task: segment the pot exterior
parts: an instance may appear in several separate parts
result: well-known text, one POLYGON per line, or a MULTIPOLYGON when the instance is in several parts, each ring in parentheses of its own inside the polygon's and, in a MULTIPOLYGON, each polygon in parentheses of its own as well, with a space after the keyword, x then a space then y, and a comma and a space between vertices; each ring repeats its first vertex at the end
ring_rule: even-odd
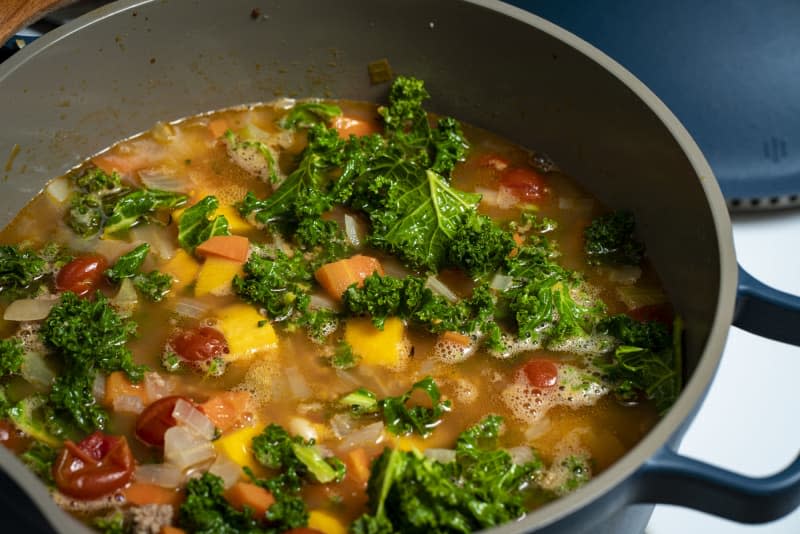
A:
MULTIPOLYGON (((0 69, 0 93, 15 96, 0 102, 5 127, 0 130, 0 155, 19 151, 8 167, 0 201, 0 221, 5 222, 48 181, 112 142, 150 128, 157 120, 174 119, 213 109, 285 96, 310 96, 382 101, 388 86, 370 84, 366 65, 387 58, 395 72, 423 78, 432 96, 429 109, 496 132, 546 154, 609 206, 631 208, 668 294, 685 321, 687 382, 683 395, 663 420, 627 455, 585 487, 496 532, 578 532, 581 524, 597 533, 605 521, 610 532, 647 522, 648 507, 628 507, 638 494, 636 470, 668 441, 678 439, 702 400, 719 361, 733 311, 736 271, 730 225, 724 202, 709 167, 690 137, 664 105, 624 69, 583 41, 537 17, 498 2, 447 0, 340 0, 332 3, 309 0, 252 1, 126 0, 106 6, 51 33, 7 61, 0 69)), ((53 524, 66 531, 76 526, 41 493, 34 491, 37 502, 53 524)), ((27 489, 41 486, 9 455, 0 450, 0 464, 27 489)))

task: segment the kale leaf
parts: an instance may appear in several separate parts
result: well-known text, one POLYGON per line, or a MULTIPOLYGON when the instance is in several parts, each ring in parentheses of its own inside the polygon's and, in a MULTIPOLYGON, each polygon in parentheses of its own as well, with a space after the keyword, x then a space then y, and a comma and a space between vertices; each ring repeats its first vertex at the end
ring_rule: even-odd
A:
POLYGON ((457 230, 448 249, 447 263, 453 266, 462 268, 474 276, 482 276, 494 273, 503 265, 507 257, 516 246, 512 234, 500 228, 488 217, 481 215, 477 215, 468 218, 466 223, 457 230))
POLYGON ((180 246, 189 252, 193 252, 196 247, 213 236, 224 235, 230 235, 227 219, 222 215, 214 217, 215 212, 219 206, 219 202, 215 196, 207 196, 184 211, 180 218, 178 226, 178 242, 180 246))
POLYGON ((12 299, 35 294, 39 287, 39 282, 48 272, 47 261, 31 250, 21 248, 15 245, 1 245, 0 250, 0 295, 7 296, 12 299))
POLYGON ((323 123, 330 126, 331 119, 342 114, 341 108, 332 104, 327 104, 320 102, 302 102, 294 105, 284 117, 279 122, 281 128, 286 129, 305 128, 309 128, 316 124, 323 123))
POLYGON ((52 471, 52 467, 58 454, 58 450, 41 442, 34 442, 29 448, 20 455, 20 459, 38 476, 43 480, 50 485, 54 485, 52 471))
POLYGON ((113 266, 105 271, 105 274, 111 282, 118 283, 125 278, 131 278, 135 276, 143 264, 150 250, 150 244, 144 243, 119 257, 113 266))
POLYGON ((9 338, 0 340, 0 378, 6 377, 19 374, 24 360, 24 351, 22 343, 18 338, 9 338))
POLYGON ((114 201, 104 225, 103 232, 106 237, 126 231, 144 221, 156 211, 164 209, 172 209, 182 206, 188 198, 184 195, 172 192, 144 188, 132 190, 114 201))
POLYGON ((631 212, 623 211, 616 211, 597 218, 584 230, 585 241, 584 250, 588 264, 614 264, 637 265, 641 262, 644 252, 644 246, 635 238, 635 223, 634 216, 631 212))
POLYGON ((160 302, 169 292, 173 282, 173 278, 171 275, 157 271, 149 271, 151 272, 137 274, 133 279, 133 283, 135 288, 149 299, 155 302, 160 302))
POLYGON ((259 533, 268 531, 260 528, 259 518, 254 518, 252 512, 248 507, 243 511, 237 511, 224 497, 224 487, 222 478, 207 472, 198 478, 190 479, 186 487, 186 497, 179 510, 178 517, 178 523, 185 531, 208 534, 234 534, 242 532, 259 533))

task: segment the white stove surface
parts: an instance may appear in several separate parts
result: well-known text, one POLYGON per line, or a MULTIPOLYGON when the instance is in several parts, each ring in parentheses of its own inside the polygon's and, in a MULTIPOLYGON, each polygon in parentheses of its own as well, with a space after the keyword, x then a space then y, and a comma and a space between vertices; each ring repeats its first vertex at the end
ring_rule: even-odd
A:
MULTIPOLYGON (((800 428, 797 411, 800 406, 800 348, 759 337, 732 327, 718 372, 702 407, 685 436, 679 450, 682 454, 750 476, 768 476, 788 465, 800 452, 800 428)), ((800 210, 773 213, 738 215, 734 217, 734 238, 739 263, 751 274, 765 283, 788 293, 800 295, 800 210)), ((646 534, 800 534, 800 509, 782 519, 763 525, 743 525, 695 511, 673 506, 658 505, 646 530, 646 534)))

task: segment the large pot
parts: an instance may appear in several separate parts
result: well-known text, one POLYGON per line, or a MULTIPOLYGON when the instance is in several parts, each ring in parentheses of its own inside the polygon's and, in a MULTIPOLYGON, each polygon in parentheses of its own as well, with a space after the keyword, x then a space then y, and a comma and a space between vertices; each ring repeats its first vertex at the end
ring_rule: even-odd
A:
MULTIPOLYGON (((772 478, 750 479, 679 456, 673 450, 699 406, 713 378, 731 322, 761 334, 798 344, 800 332, 786 321, 800 319, 798 300, 760 285, 736 266, 728 212, 711 170, 685 129, 653 94, 622 67, 580 39, 533 15, 497 2, 477 0, 229 0, 121 0, 55 30, 0 66, 1 155, 16 154, 7 164, 0 203, 0 221, 4 223, 50 179, 116 140, 149 128, 156 122, 241 103, 269 100, 280 94, 374 100, 383 99, 387 85, 370 85, 366 64, 386 57, 396 72, 424 78, 433 97, 430 109, 500 133, 521 144, 545 152, 609 206, 633 209, 650 255, 675 306, 686 321, 686 388, 673 408, 631 452, 583 488, 495 532, 637 532, 644 528, 654 503, 681 504, 747 523, 766 521, 787 513, 800 503, 800 460, 772 478)), ((53 528, 66 532, 84 528, 54 505, 43 486, 11 455, 0 447, 0 462, 8 476, 23 489, 53 528)), ((33 507, 23 514, 34 523, 33 507)))

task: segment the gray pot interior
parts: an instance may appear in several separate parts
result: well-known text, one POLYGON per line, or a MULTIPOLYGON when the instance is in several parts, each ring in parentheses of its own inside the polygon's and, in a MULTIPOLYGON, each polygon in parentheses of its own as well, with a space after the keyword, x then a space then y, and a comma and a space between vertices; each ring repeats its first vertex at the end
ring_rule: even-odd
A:
POLYGON ((0 135, 0 154, 10 154, 15 144, 21 147, 2 184, 0 219, 4 223, 49 180, 116 140, 150 128, 157 120, 170 120, 216 108, 286 96, 338 97, 374 101, 384 99, 387 85, 370 86, 366 64, 387 57, 395 72, 424 78, 433 97, 428 108, 500 133, 523 145, 543 151, 609 206, 631 208, 664 284, 686 324, 687 368, 695 374, 681 399, 664 421, 628 456, 581 491, 534 514, 512 529, 530 529, 563 516, 623 480, 683 425, 701 399, 715 370, 732 313, 735 264, 727 212, 710 170, 689 136, 660 102, 623 69, 580 40, 535 17, 498 3, 445 0, 341 0, 334 2, 300 0, 204 2, 185 0, 119 2, 55 31, 5 63, 0 71, 0 113, 5 120, 0 135))

